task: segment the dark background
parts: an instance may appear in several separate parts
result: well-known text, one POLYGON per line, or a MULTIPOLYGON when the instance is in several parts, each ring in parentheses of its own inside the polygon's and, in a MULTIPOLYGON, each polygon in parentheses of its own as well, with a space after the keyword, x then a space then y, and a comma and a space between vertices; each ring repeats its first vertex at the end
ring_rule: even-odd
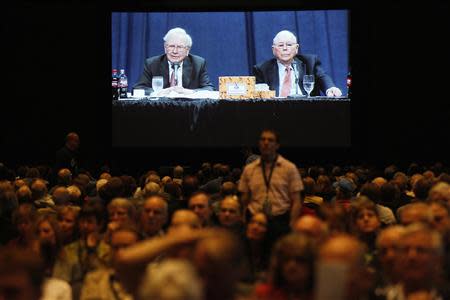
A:
POLYGON ((450 113, 447 102, 450 98, 448 78, 450 48, 447 40, 450 35, 450 8, 448 2, 434 0, 418 3, 393 3, 386 1, 371 3, 345 2, 303 1, 258 1, 250 7, 243 7, 240 1, 217 1, 213 7, 206 1, 170 1, 155 4, 150 1, 127 1, 127 5, 112 0, 108 5, 86 1, 32 1, 18 0, 6 5, 1 11, 2 63, 0 161, 11 167, 23 164, 51 163, 56 150, 63 145, 65 135, 70 131, 78 132, 81 139, 81 156, 84 167, 95 169, 104 164, 110 165, 118 172, 135 172, 159 166, 176 164, 197 165, 204 161, 227 162, 239 167, 244 161, 238 148, 185 148, 119 149, 111 147, 110 54, 110 12, 114 10, 213 10, 330 9, 347 8, 351 10, 351 45, 350 62, 352 69, 354 93, 352 99, 352 146, 348 148, 282 148, 281 153, 300 165, 315 163, 347 163, 406 164, 413 161, 427 163, 439 161, 449 164, 449 121, 450 113))

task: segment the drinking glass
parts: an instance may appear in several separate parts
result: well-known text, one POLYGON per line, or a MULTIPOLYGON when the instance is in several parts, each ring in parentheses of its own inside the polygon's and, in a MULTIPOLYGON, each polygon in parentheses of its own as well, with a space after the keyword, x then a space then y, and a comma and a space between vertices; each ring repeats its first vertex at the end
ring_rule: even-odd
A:
POLYGON ((305 90, 307 93, 307 97, 310 98, 310 94, 311 92, 314 88, 314 75, 304 75, 303 78, 303 86, 305 90))
POLYGON ((152 79, 152 87, 154 91, 154 94, 157 95, 159 91, 161 91, 163 88, 163 77, 161 76, 153 76, 152 79))

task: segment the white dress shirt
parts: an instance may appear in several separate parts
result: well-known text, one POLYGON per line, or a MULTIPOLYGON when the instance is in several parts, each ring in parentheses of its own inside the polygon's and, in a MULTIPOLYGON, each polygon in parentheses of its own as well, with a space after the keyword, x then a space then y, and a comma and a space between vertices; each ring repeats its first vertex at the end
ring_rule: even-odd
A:
MULTIPOLYGON (((278 95, 282 94, 281 93, 283 83, 287 72, 286 71, 286 66, 277 61, 278 67, 279 82, 278 91, 278 95)), ((292 95, 298 93, 298 95, 302 95, 302 92, 299 86, 297 85, 298 86, 298 90, 297 91, 295 85, 296 80, 296 76, 299 74, 295 74, 295 70, 290 65, 291 71, 291 88, 290 95, 292 95)))
MULTIPOLYGON (((182 75, 183 63, 182 61, 179 65, 177 72, 177 76, 176 78, 178 79, 177 84, 177 86, 182 87, 182 75)), ((172 67, 172 63, 169 61, 168 60, 169 68, 169 81, 171 77, 174 70, 172 67)))

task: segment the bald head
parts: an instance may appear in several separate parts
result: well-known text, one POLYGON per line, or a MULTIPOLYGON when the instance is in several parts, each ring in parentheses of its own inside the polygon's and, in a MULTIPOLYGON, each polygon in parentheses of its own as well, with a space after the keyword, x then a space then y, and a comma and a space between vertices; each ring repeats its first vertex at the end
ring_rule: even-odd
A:
POLYGON ((399 240, 405 230, 403 226, 399 225, 394 225, 382 230, 379 234, 376 241, 376 246, 378 250, 379 254, 379 260, 383 269, 385 275, 392 279, 396 278, 397 276, 395 268, 394 268, 398 260, 398 255, 397 253, 399 245, 399 240))
POLYGON ((372 182, 373 183, 377 185, 379 187, 380 187, 387 183, 387 180, 385 178, 381 177, 377 177, 373 179, 372 182))
MULTIPOLYGON (((319 250, 319 260, 318 264, 319 268, 327 266, 339 266, 338 270, 342 270, 343 273, 336 275, 336 284, 341 285, 343 289, 339 295, 332 295, 332 297, 326 299, 362 299, 368 293, 372 286, 370 277, 365 266, 364 256, 366 249, 363 243, 354 237, 347 234, 339 234, 332 237, 323 243, 319 250)), ((319 278, 318 287, 322 284, 327 284, 328 282, 321 283, 319 278)), ((321 291, 319 290, 319 295, 321 291)))
POLYGON ((66 168, 65 168, 58 170, 58 183, 61 185, 69 186, 71 184, 72 178, 72 174, 70 170, 66 168))
POLYGON ((320 259, 330 262, 339 262, 346 263, 352 266, 362 266, 364 262, 364 253, 365 249, 363 244, 359 240, 354 237, 350 235, 344 234, 339 234, 332 237, 323 243, 320 249, 319 254, 320 259))
POLYGON ((32 197, 32 193, 30 189, 27 185, 23 185, 16 191, 16 195, 19 202, 20 203, 28 202, 31 201, 32 197))
POLYGON ((223 183, 221 187, 221 193, 224 195, 233 195, 237 194, 237 189, 236 184, 230 181, 227 181, 223 183))
POLYGON ((60 186, 53 190, 52 197, 56 205, 64 205, 68 203, 69 202, 70 196, 69 192, 66 187, 60 186))
POLYGON ((201 223, 199 217, 193 211, 185 209, 183 209, 175 211, 172 217, 170 226, 170 230, 173 230, 177 228, 185 226, 196 229, 201 227, 201 223))
POLYGON ((295 223, 293 228, 294 232, 305 234, 315 239, 320 240, 326 236, 327 232, 327 226, 325 222, 318 218, 314 216, 310 215, 306 215, 297 219, 295 223))
POLYGON ((47 194, 47 187, 45 181, 40 179, 37 179, 32 183, 31 188, 33 200, 35 200, 39 199, 43 197, 47 194))
POLYGON ((284 30, 277 33, 273 40, 273 44, 275 44, 281 41, 288 40, 294 42, 292 43, 297 43, 297 39, 295 35, 291 32, 287 30, 284 30))
POLYGON ((399 215, 400 219, 400 223, 405 226, 416 222, 421 222, 431 224, 433 219, 432 212, 428 204, 421 202, 418 202, 405 205, 398 210, 399 215))

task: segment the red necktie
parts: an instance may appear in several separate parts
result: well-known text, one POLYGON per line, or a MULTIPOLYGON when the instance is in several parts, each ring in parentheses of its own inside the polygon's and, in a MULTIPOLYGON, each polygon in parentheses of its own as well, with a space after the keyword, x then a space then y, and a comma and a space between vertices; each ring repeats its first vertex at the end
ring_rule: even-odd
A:
POLYGON ((175 77, 175 72, 173 64, 172 66, 172 70, 173 68, 170 80, 170 85, 171 87, 176 86, 175 77))
POLYGON ((282 97, 286 97, 290 94, 291 88, 291 69, 292 68, 288 67, 286 69, 286 75, 285 75, 282 87, 280 96, 282 97))

